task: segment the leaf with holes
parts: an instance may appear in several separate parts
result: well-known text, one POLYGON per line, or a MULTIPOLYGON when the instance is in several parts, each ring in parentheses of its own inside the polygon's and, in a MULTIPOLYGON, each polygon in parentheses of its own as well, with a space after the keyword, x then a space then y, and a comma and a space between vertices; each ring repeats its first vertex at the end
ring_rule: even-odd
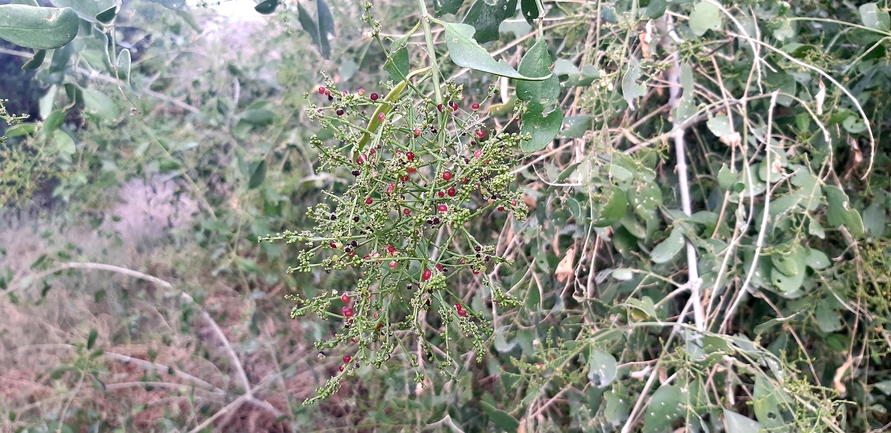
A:
POLYGON ((642 73, 640 65, 637 59, 632 57, 628 69, 623 76, 622 81, 622 88, 623 96, 633 111, 635 108, 635 102, 637 98, 643 97, 646 93, 646 86, 637 82, 642 77, 642 73))
POLYGON ((476 0, 467 12, 462 22, 476 29, 476 40, 481 43, 497 40, 499 36, 499 25, 505 20, 512 17, 516 14, 518 0, 495 0, 491 1, 483 0, 476 0))
POLYGON ((535 20, 539 18, 540 12, 538 6, 538 0, 520 0, 521 10, 523 16, 529 25, 533 25, 535 20))
POLYGON ((465 0, 433 0, 434 11, 434 15, 437 17, 441 16, 445 14, 454 14, 458 12, 464 1, 465 0))
POLYGON ((534 103, 530 103, 526 111, 521 117, 522 126, 520 131, 522 135, 527 133, 531 135, 531 140, 521 142, 521 149, 525 152, 533 152, 541 150, 548 146, 552 142, 559 132, 563 122, 563 112, 559 105, 555 109, 549 112, 544 112, 546 108, 534 103))
POLYGON ((864 228, 862 220, 856 209, 852 209, 847 195, 840 189, 834 186, 827 185, 823 187, 828 204, 827 211, 827 218, 830 225, 838 227, 844 225, 851 233, 854 237, 858 237, 864 233, 864 228))
POLYGON ((777 429, 772 431, 788 431, 787 425, 794 417, 789 408, 792 402, 791 398, 788 395, 781 387, 775 387, 772 382, 762 375, 757 375, 755 381, 753 400, 756 417, 761 426, 766 429, 777 429))
MULTIPOLYGON (((789 251, 780 251, 770 256, 774 268, 788 276, 793 276, 804 270, 798 266, 798 262, 804 262, 798 258, 798 255, 804 254, 803 249, 796 245, 793 245, 785 250, 789 251)), ((783 250, 783 248, 779 246, 778 250, 783 250)))
POLYGON ((649 404, 645 413, 643 431, 645 433, 655 433, 671 431, 670 427, 676 420, 684 415, 685 411, 683 410, 682 403, 686 400, 685 395, 687 391, 682 389, 675 385, 661 386, 649 399, 649 404))

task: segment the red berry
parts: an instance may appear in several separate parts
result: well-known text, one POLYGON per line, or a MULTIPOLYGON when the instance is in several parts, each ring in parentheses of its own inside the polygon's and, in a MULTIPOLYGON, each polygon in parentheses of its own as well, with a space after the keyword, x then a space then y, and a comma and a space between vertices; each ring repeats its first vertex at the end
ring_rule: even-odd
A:
POLYGON ((422 276, 422 280, 425 281, 429 280, 432 275, 432 273, 430 269, 425 269, 423 272, 422 276))
POLYGON ((474 153, 474 157, 477 158, 481 158, 482 154, 482 153, 481 149, 477 149, 474 153))
POLYGON ((420 136, 421 134, 421 130, 416 128, 416 129, 413 130, 413 134, 416 136, 420 136))
POLYGON ((463 264, 461 265, 466 264, 466 259, 462 258, 460 261, 460 263, 463 264))
POLYGON ((350 298, 347 293, 343 293, 340 298, 343 303, 348 303, 350 299, 350 298))
POLYGON ((400 177, 400 180, 403 182, 405 182, 409 180, 409 176, 407 175, 400 177))
POLYGON ((385 118, 385 114, 383 113, 379 113, 377 117, 379 121, 383 121, 385 118))
POLYGON ((399 264, 395 261, 391 261, 389 264, 389 267, 392 269, 396 269, 398 265, 399 264))
POLYGON ((442 264, 436 264, 435 267, 438 271, 442 271, 444 268, 442 264))
POLYGON ((467 313, 464 309, 459 309, 457 312, 457 314, 461 317, 466 317, 467 313))
POLYGON ((454 197, 456 195, 456 191, 454 187, 450 187, 447 191, 447 193, 450 197, 454 197))
POLYGON ((391 245, 388 244, 386 247, 387 251, 392 255, 396 254, 397 251, 396 248, 391 245))
POLYGON ((363 88, 359 88, 357 91, 357 93, 358 95, 363 96, 365 93, 365 89, 363 88))
POLYGON ((439 197, 443 197, 445 196, 445 192, 444 191, 440 191, 437 193, 439 197))
POLYGON ((479 139, 483 139, 486 135, 486 134, 485 130, 479 130, 475 132, 475 134, 479 139))
POLYGON ((444 108, 442 104, 438 104, 437 106, 437 110, 441 112, 442 112, 444 108))
POLYGON ((375 101, 379 99, 379 95, 376 93, 371 93, 370 98, 373 101, 375 101))
POLYGON ((340 365, 339 367, 339 371, 342 372, 344 371, 345 367, 344 365, 340 365))
POLYGON ((447 171, 443 173, 443 179, 446 181, 448 181, 452 179, 452 173, 449 171, 447 171))
POLYGON ((345 307, 342 307, 341 311, 344 316, 348 318, 352 317, 354 314, 354 312, 352 308, 347 306, 343 306, 345 307))
POLYGON ((367 197, 365 201, 366 205, 371 205, 373 203, 373 199, 371 197, 367 197))
POLYGON ((458 111, 459 108, 457 104, 455 102, 454 105, 451 106, 453 111, 458 111))
POLYGON ((351 363, 352 357, 349 355, 344 355, 343 358, 343 362, 346 364, 348 364, 350 361, 351 363))
POLYGON ((504 212, 504 207, 502 206, 498 206, 497 209, 497 211, 502 212, 504 212))
POLYGON ((475 275, 479 274, 479 270, 475 269, 474 270, 473 268, 472 273, 475 275))
POLYGON ((406 157, 408 161, 413 161, 415 157, 416 156, 412 153, 414 152, 408 151, 410 152, 406 152, 406 157))
POLYGON ((338 109, 337 108, 336 113, 338 116, 342 116, 345 113, 343 109, 338 109))
POLYGON ((392 194, 394 191, 396 186, 395 182, 389 185, 386 190, 387 194, 392 194))
POLYGON ((516 206, 517 205, 517 201, 515 200, 511 200, 511 204, 512 206, 516 206))
POLYGON ((476 111, 477 110, 481 107, 480 106, 478 103, 473 103, 471 106, 472 110, 476 111))
POLYGON ((407 216, 408 215, 410 215, 410 209, 406 208, 404 209, 403 210, 403 214, 407 216))
POLYGON ((329 245, 331 248, 336 249, 338 247, 336 242, 331 242, 329 245))
POLYGON ((440 204, 439 206, 438 204, 438 211, 441 212, 445 212, 448 210, 448 206, 444 204, 440 204))
POLYGON ((407 172, 411 174, 411 173, 415 173, 416 171, 417 170, 413 167, 408 167, 406 170, 407 172))
POLYGON ((461 182, 466 184, 468 182, 468 178, 464 177, 465 178, 462 178, 461 182))
POLYGON ((343 96, 346 96, 350 93, 346 90, 343 90, 342 93, 343 96))
POLYGON ((324 86, 320 86, 318 90, 318 92, 320 95, 324 95, 325 94, 327 90, 324 86))

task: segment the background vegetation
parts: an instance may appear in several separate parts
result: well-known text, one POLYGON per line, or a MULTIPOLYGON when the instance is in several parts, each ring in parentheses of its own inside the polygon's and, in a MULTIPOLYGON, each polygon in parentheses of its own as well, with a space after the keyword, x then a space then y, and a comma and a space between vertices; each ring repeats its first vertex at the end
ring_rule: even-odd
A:
MULTIPOLYGON (((368 22, 364 3, 330 1, 262 2, 241 21, 226 19, 209 5, 187 5, 176 0, 142 1, 62 0, 40 5, 25 1, 0 6, 0 97, 5 99, 5 141, 0 144, 0 318, 0 429, 11 431, 613 431, 630 432, 885 431, 891 423, 891 337, 889 333, 891 165, 887 140, 890 20, 886 2, 624 1, 447 1, 427 3, 441 80, 464 88, 455 115, 493 131, 531 133, 509 152, 511 187, 530 211, 526 220, 488 211, 465 227, 506 263, 449 274, 449 289, 489 332, 478 363, 472 337, 442 338, 459 330, 455 322, 439 321, 439 303, 423 317, 421 337, 403 336, 407 347, 377 368, 367 363, 349 371, 338 392, 305 406, 357 346, 318 350, 314 345, 343 331, 343 319, 322 313, 290 319, 293 301, 354 291, 362 275, 354 270, 294 272, 300 245, 256 241, 269 234, 314 229, 307 209, 350 192, 352 162, 323 166, 319 150, 336 146, 338 130, 313 121, 313 109, 333 104, 317 92, 319 85, 386 95, 399 72, 431 66, 424 31, 398 42, 425 14, 416 2, 373 2, 368 22), (469 23, 486 52, 532 77, 552 72, 547 98, 529 98, 523 83, 464 67, 444 31, 446 23, 469 23), (1 23, 45 13, 55 6, 52 27, 32 34, 1 23), (445 368, 426 360, 422 340, 456 360, 445 368), (520 301, 518 306, 492 303, 499 290, 520 301)), ((423 107, 435 88, 423 80, 404 107, 423 107)), ((367 117, 358 112, 350 121, 362 127, 367 117)))

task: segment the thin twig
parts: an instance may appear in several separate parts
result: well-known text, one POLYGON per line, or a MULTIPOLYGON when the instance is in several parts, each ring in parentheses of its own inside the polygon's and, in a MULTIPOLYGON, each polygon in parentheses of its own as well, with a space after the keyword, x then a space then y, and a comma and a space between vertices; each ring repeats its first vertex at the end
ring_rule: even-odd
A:
POLYGON ((773 112, 775 108, 778 91, 774 91, 771 95, 770 103, 768 111, 768 119, 767 132, 764 136, 766 144, 766 149, 765 161, 767 166, 765 183, 767 189, 765 195, 765 201, 761 225, 756 243, 756 247, 753 259, 745 280, 736 298, 727 311, 719 332, 723 333, 728 323, 732 318, 738 306, 748 291, 748 287, 752 279, 759 260, 760 253, 763 247, 764 239, 769 219, 770 193, 770 173, 772 169, 770 162, 770 156, 773 151, 770 142, 773 116, 773 112))
MULTIPOLYGON (((686 129, 675 111, 672 119, 673 129, 672 136, 675 146, 677 162, 676 166, 679 183, 682 210, 689 218, 692 214, 692 209, 689 189, 686 159, 686 150, 684 137, 686 129)), ((685 237, 686 250, 688 269, 688 282, 692 298, 695 326, 700 332, 705 329, 704 316, 700 292, 701 280, 699 276, 696 246, 691 241, 685 237)), ((671 38, 666 36, 661 39, 661 44, 670 54, 672 66, 667 73, 670 86, 670 105, 673 111, 678 109, 680 103, 681 93, 679 53, 671 38)), ((664 17, 669 33, 674 31, 673 23, 671 17, 664 17)))

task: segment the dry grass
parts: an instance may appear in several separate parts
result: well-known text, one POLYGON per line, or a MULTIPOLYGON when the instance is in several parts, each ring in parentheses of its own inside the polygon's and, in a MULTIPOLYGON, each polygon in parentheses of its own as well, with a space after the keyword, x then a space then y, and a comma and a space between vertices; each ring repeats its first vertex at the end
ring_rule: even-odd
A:
MULTIPOLYGON (((301 325, 289 319, 277 296, 255 299, 250 292, 228 287, 224 281, 201 270, 211 268, 187 241, 168 242, 167 230, 188 222, 180 208, 158 205, 172 200, 170 187, 128 185, 129 204, 118 204, 111 213, 122 217, 117 223, 104 225, 98 230, 70 226, 66 229, 49 219, 8 224, 0 233, 0 244, 5 245, 6 255, 0 268, 12 268, 15 276, 7 295, 0 301, 0 412, 17 414, 15 423, 4 416, 0 431, 10 431, 62 418, 70 425, 83 427, 94 421, 128 431, 190 431, 205 424, 218 431, 292 431, 288 419, 300 402, 314 392, 318 378, 306 367, 308 358, 316 354, 305 342, 301 325), (93 329, 97 336, 95 345, 105 352, 91 360, 85 346, 93 329), (43 265, 32 268, 32 263, 45 254, 43 265), (192 296, 202 299, 199 304, 191 302, 192 296), (55 233, 44 238, 39 233, 55 233), (144 273, 147 278, 132 278, 144 273)), ((322 363, 322 368, 337 369, 333 358, 330 365, 322 363)), ((332 408, 332 412, 344 412, 344 408, 332 408)), ((265 288, 274 294, 280 288, 265 288)))

